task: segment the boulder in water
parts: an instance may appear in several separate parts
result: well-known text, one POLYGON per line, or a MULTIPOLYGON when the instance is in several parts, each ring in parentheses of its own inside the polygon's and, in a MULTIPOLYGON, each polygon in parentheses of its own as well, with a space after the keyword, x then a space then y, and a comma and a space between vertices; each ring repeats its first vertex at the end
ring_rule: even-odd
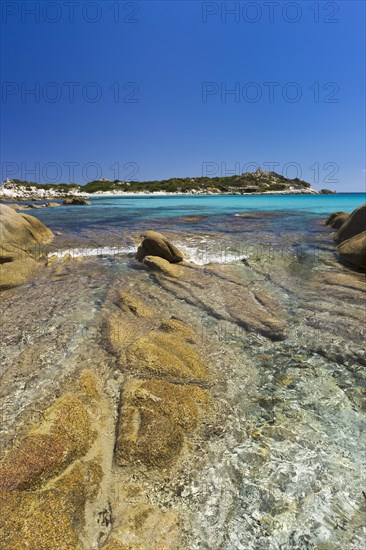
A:
POLYGON ((16 212, 14 209, 6 205, 0 205, 0 241, 2 246, 7 245, 17 246, 20 250, 28 250, 40 243, 47 243, 52 241, 53 237, 53 233, 41 221, 34 217, 26 214, 16 212))
POLYGON ((87 205, 91 204, 90 201, 88 201, 85 199, 81 197, 77 197, 73 196, 74 197, 67 197, 63 200, 63 204, 66 205, 87 205))
POLYGON ((32 250, 35 252, 38 245, 50 242, 53 238, 53 234, 41 221, 34 217, 16 212, 13 208, 5 205, 0 205, 0 290, 15 287, 24 283, 31 277, 38 264, 32 256, 32 250))
POLYGON ((141 244, 138 248, 136 258, 141 261, 147 256, 158 256, 166 260, 171 263, 177 263, 183 261, 184 257, 182 252, 176 247, 163 235, 154 231, 148 231, 142 235, 143 239, 141 244))
POLYGON ((362 232, 344 241, 338 246, 337 250, 339 255, 342 260, 347 263, 362 269, 366 269, 366 231, 362 232))
POLYGON ((335 229, 339 229, 348 218, 349 214, 345 212, 333 212, 327 219, 325 223, 325 225, 335 229))
POLYGON ((342 243, 342 242, 351 238, 360 233, 366 231, 366 203, 352 212, 347 219, 341 226, 338 231, 335 237, 336 242, 342 243))

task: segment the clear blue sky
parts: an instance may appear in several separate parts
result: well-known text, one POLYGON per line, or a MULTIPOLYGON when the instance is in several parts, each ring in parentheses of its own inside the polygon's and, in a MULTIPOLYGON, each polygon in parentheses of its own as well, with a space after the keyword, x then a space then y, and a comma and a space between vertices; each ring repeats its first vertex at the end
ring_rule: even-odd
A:
POLYGON ((319 188, 326 187, 342 191, 363 191, 365 187, 365 3, 361 1, 315 2, 257 2, 144 1, 140 2, 62 2, 4 1, 2 5, 2 56, 1 139, 2 175, 32 180, 82 183, 96 177, 146 180, 207 174, 220 175, 255 169, 255 163, 265 168, 274 162, 273 169, 291 177, 300 176, 319 188))

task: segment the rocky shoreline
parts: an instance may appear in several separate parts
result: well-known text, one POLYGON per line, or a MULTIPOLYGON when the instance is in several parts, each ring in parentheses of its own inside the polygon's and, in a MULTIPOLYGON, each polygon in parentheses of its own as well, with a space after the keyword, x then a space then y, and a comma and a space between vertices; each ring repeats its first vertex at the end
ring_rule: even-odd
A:
MULTIPOLYGON (((96 261, 57 260, 48 254, 53 236, 40 221, 1 205, 1 219, 8 232, 2 243, 5 273, 10 281, 2 293, 4 361, 0 399, 4 431, 0 440, 0 485, 2 493, 0 536, 4 549, 46 548, 50 550, 130 549, 151 550, 245 547, 276 549, 281 544, 304 544, 356 550, 362 542, 362 508, 364 501, 361 490, 363 376, 366 357, 360 345, 363 329, 360 324, 365 294, 364 276, 336 262, 331 247, 313 270, 314 258, 297 261, 285 254, 270 259, 254 256, 239 264, 197 266, 187 261, 171 239, 154 231, 144 232, 136 243, 137 254, 117 269, 96 261), (324 511, 325 524, 314 521, 314 508, 324 511), (343 530, 323 528, 342 519, 343 530), (12 239, 17 255, 7 247, 12 239), (29 259, 37 263, 28 273, 29 259)), ((343 229, 348 238, 360 215, 353 213, 347 220, 356 220, 343 229)))
MULTIPOLYGON (((48 201, 61 199, 76 198, 86 199, 96 197, 133 197, 180 196, 228 196, 236 195, 241 196, 245 193, 233 192, 208 192, 198 191, 194 193, 164 192, 160 191, 152 192, 104 192, 69 194, 59 193, 61 194, 47 193, 41 193, 34 191, 29 192, 24 189, 19 192, 0 195, 0 201, 7 203, 12 203, 15 201, 48 201)), ((250 196, 263 195, 269 196, 292 195, 309 195, 320 194, 316 189, 310 190, 293 190, 277 191, 255 192, 247 192, 244 194, 250 196)))

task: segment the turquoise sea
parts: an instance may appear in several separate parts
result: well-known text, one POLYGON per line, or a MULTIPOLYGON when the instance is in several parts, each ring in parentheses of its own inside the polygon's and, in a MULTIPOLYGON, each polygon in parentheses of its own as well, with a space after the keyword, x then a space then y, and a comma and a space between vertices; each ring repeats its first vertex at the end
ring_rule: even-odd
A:
POLYGON ((140 229, 149 226, 149 220, 155 225, 155 220, 159 220, 157 225, 167 228, 173 223, 185 229, 190 220, 178 219, 187 216, 205 216, 203 226, 207 232, 207 217, 212 224, 232 221, 234 214, 264 212, 273 214, 277 226, 290 217, 296 226, 309 218, 324 217, 337 210, 350 212, 366 201, 366 193, 341 193, 329 195, 231 195, 209 196, 180 195, 174 196, 104 196, 90 199, 92 203, 89 207, 75 206, 66 208, 62 206, 56 208, 32 211, 32 215, 36 215, 52 229, 75 231, 82 228, 117 228, 140 229))
POLYGON ((240 195, 200 196, 189 195, 161 196, 101 196, 90 199, 91 204, 87 206, 63 206, 31 210, 32 215, 37 216, 59 236, 52 247, 59 256, 67 252, 73 255, 111 257, 133 253, 136 245, 131 237, 135 238, 148 228, 168 234, 175 234, 174 238, 189 259, 200 264, 213 262, 225 263, 245 258, 255 250, 285 249, 296 254, 305 252, 315 254, 323 247, 324 238, 329 238, 331 234, 324 224, 324 219, 334 211, 352 211, 366 201, 366 192, 328 195, 240 195))

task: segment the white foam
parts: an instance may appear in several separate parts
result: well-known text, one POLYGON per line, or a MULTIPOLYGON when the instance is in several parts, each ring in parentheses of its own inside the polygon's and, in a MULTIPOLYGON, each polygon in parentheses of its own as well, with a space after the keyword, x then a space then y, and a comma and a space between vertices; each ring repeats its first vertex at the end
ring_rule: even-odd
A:
POLYGON ((67 255, 69 255, 73 258, 84 257, 108 257, 118 255, 124 255, 136 252, 136 248, 131 246, 132 247, 109 247, 87 248, 73 248, 65 249, 57 251, 53 251, 48 254, 48 258, 55 256, 59 259, 61 259, 67 255))
POLYGON ((198 265, 205 265, 213 263, 223 264, 235 262, 247 258, 244 254, 241 254, 237 252, 229 251, 223 248, 219 250, 209 250, 204 247, 200 249, 200 248, 189 247, 184 245, 178 246, 184 254, 188 261, 194 263, 198 265))
MULTIPOLYGON (((228 251, 224 249, 217 251, 204 249, 205 247, 200 248, 190 247, 178 244, 177 246, 181 249, 187 261, 199 265, 205 265, 215 263, 224 264, 242 260, 248 256, 228 251)), ((84 258, 101 257, 110 257, 122 255, 134 254, 136 251, 136 246, 128 246, 124 247, 109 247, 87 248, 71 248, 49 252, 48 257, 56 256, 59 261, 67 255, 74 259, 80 257, 84 258)))

